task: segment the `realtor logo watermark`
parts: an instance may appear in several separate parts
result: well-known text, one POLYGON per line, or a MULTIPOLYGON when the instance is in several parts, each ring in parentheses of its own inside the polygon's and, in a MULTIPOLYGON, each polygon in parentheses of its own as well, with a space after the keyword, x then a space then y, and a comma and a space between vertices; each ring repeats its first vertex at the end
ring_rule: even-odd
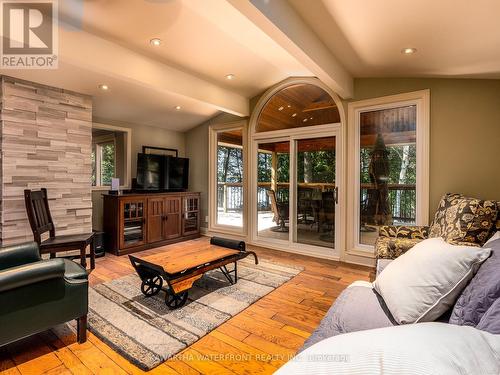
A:
POLYGON ((0 58, 0 67, 6 69, 56 69, 58 65, 58 21, 57 0, 37 0, 25 1, 21 0, 13 1, 1 0, 1 33, 2 31, 0 58))

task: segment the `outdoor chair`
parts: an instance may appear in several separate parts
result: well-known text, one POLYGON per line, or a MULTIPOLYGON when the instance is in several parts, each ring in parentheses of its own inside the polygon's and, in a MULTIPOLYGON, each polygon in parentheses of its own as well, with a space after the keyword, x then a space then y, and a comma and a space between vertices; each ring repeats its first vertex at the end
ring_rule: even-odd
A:
POLYGON ((272 231, 277 232, 288 232, 289 230, 285 223, 289 220, 289 203, 282 203, 277 201, 275 190, 269 189, 267 193, 269 197, 272 211, 274 215, 273 220, 277 225, 277 227, 271 228, 272 231))

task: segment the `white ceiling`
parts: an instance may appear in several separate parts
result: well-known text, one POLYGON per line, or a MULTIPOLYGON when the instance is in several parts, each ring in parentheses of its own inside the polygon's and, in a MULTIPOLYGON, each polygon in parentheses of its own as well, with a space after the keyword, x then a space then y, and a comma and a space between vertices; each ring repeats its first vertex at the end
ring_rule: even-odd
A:
POLYGON ((249 0, 66 0, 59 2, 61 17, 59 70, 5 70, 1 73, 88 94, 94 96, 94 115, 99 118, 168 128, 173 130, 186 131, 223 111, 243 116, 248 115, 249 99, 289 76, 317 76, 332 87, 341 88, 344 97, 352 96, 352 77, 463 77, 500 78, 500 24, 497 20, 500 9, 500 0, 426 0, 412 1, 390 0, 249 0), (417 47, 418 53, 409 56, 399 53, 405 47, 417 47), (160 48, 149 44, 151 38, 163 39, 160 48), (104 82, 111 87, 107 92, 100 91, 96 86, 104 82), (224 77, 231 72, 236 78, 230 81, 224 77), (177 105, 183 108, 179 111, 174 110, 177 105))
POLYGON ((4 70, 0 73, 80 92, 94 96, 94 116, 98 118, 167 128, 172 130, 185 131, 224 111, 248 116, 248 110, 241 109, 241 99, 245 100, 247 109, 249 99, 276 83, 290 76, 312 76, 310 72, 225 0, 126 0, 66 0, 60 3, 59 66, 58 70, 4 70), (152 47, 149 42, 151 38, 161 38, 161 47, 152 47), (124 70, 135 69, 134 75, 114 69, 121 64, 124 70), (106 83, 111 89, 105 92, 98 89, 100 83, 106 83), (130 60, 122 58, 124 50, 129 52, 130 60), (228 74, 234 74, 236 78, 230 81, 224 77, 228 74), (162 69, 165 77, 154 77, 162 69), (114 56, 109 47, 117 47, 114 56), (179 111, 174 110, 178 104, 183 108, 179 111))
POLYGON ((176 95, 168 92, 157 92, 145 87, 138 85, 101 73, 80 68, 60 61, 58 70, 7 70, 2 73, 23 79, 88 94, 93 96, 93 116, 102 119, 167 128, 171 130, 184 131, 195 126, 216 115, 218 111, 210 106, 194 100, 188 97, 176 95), (100 91, 97 86, 104 82, 111 88, 107 91, 100 91), (175 109, 176 105, 182 106, 180 112, 175 109))
POLYGON ((416 1, 384 0, 373 1, 359 0, 322 0, 314 2, 299 0, 289 0, 295 8, 325 44, 351 73, 355 77, 419 77, 423 76, 438 77, 459 77, 500 78, 500 23, 498 19, 500 12, 500 0, 420 0, 416 1), (417 48, 417 53, 413 55, 404 55, 399 52, 406 47, 417 48))
POLYGON ((224 0, 179 0, 175 1, 163 0, 127 0, 127 7, 122 0, 108 0, 104 2, 85 2, 84 7, 83 30, 116 42, 123 46, 167 64, 194 74, 247 97, 252 97, 273 84, 292 75, 311 75, 308 71, 224 0), (152 37, 161 38, 162 45, 156 48, 150 46, 149 41, 152 37), (237 79, 229 81, 224 77, 228 74, 234 74, 237 79), (249 39, 254 44, 250 47, 245 41, 249 39), (227 30, 228 23, 232 29, 227 30))

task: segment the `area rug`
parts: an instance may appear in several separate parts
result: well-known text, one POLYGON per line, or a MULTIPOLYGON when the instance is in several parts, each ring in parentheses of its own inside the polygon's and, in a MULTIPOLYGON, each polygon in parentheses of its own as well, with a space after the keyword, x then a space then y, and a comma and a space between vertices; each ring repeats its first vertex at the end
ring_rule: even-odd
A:
POLYGON ((151 370, 188 346, 192 344, 226 321, 298 274, 302 268, 261 261, 256 266, 249 258, 238 262, 238 282, 231 286, 219 270, 210 271, 197 281, 189 292, 188 302, 181 309, 171 310, 164 303, 165 292, 152 297, 145 297, 140 290, 141 280, 134 274, 94 286, 89 291, 89 330, 136 366, 144 370, 151 370))

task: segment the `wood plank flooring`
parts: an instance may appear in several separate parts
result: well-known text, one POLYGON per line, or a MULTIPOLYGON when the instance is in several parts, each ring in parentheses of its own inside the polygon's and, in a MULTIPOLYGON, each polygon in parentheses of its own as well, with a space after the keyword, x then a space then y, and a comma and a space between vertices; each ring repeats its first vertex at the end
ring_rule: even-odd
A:
MULTIPOLYGON (((345 287, 355 280, 369 280, 372 269, 365 267, 318 259, 287 253, 252 247, 258 254, 260 259, 267 259, 278 263, 304 266, 303 272, 226 322, 172 359, 152 370, 148 374, 271 374, 293 356, 317 326, 332 303, 345 287)), ((75 334, 66 326, 60 326, 51 330, 0 348, 0 375, 71 374, 140 374, 144 372, 130 363, 89 332, 88 342, 81 345, 75 342, 75 334)), ((90 284, 94 285, 132 273, 133 269, 126 256, 118 257, 108 254, 103 258, 97 259, 97 266, 90 276, 90 284)), ((206 244, 209 239, 203 238, 136 253, 140 255, 152 255, 168 249, 189 248, 206 244)))

